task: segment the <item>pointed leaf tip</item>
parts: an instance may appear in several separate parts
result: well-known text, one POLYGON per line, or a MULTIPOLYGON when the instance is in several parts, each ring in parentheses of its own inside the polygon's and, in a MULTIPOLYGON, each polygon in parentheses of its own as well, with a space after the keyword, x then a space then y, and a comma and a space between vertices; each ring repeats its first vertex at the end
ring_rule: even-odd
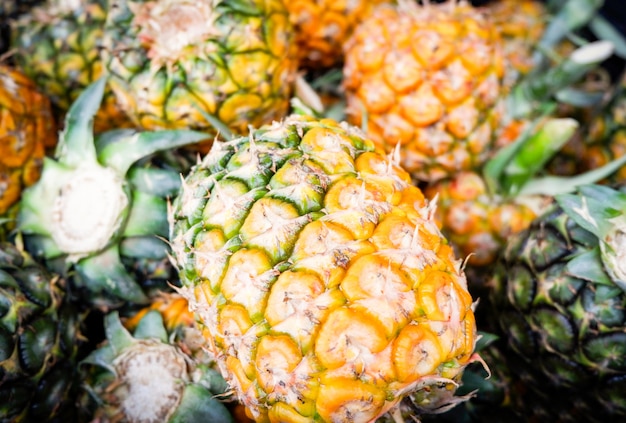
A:
POLYGON ((105 321, 104 321, 106 337, 116 354, 116 355, 126 348, 130 346, 134 343, 133 337, 123 325, 120 319, 118 311, 113 311, 105 316, 105 321))
POLYGON ((65 128, 60 138, 55 155, 59 161, 71 167, 77 167, 82 164, 97 162, 96 150, 94 141, 93 126, 94 118, 100 107, 107 81, 106 76, 101 78, 89 85, 78 97, 71 106, 65 118, 65 128))
POLYGON ((93 118, 100 107, 104 93, 105 88, 107 81, 107 77, 103 76, 89 85, 84 90, 73 103, 70 107, 67 115, 67 119, 82 120, 93 118))

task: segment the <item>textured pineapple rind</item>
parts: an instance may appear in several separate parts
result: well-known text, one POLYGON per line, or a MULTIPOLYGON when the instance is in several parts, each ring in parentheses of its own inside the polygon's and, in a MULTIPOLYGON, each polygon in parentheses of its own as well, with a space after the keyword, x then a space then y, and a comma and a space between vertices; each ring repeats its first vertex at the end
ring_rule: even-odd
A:
POLYGON ((160 1, 131 3, 124 0, 110 1, 101 56, 111 77, 110 84, 120 105, 137 125, 147 129, 188 128, 214 130, 212 124, 206 118, 207 114, 217 118, 232 131, 245 135, 249 124, 260 125, 279 118, 285 114, 288 108, 297 65, 295 54, 294 34, 284 5, 278 0, 251 0, 230 4, 224 1, 204 0, 200 2, 185 1, 169 2, 160 1), (162 26, 162 31, 174 25, 179 27, 175 40, 162 40, 148 29, 162 26), (187 9, 180 23, 170 18, 167 7, 180 10, 187 9), (178 48, 165 49, 169 44, 176 45, 184 37, 190 38, 178 48), (166 9, 160 14, 146 15, 162 6, 166 9), (205 31, 198 36, 199 28, 188 28, 200 25, 205 31))
POLYGON ((368 136, 390 151, 400 144, 402 164, 416 179, 429 182, 439 180, 463 170, 476 169, 489 157, 495 142, 497 126, 504 117, 504 60, 501 41, 495 26, 485 11, 471 6, 467 1, 418 5, 408 1, 401 1, 399 5, 381 5, 357 27, 345 46, 344 85, 346 92, 348 122, 357 125, 367 125, 368 136))
POLYGON ((610 278, 603 267, 597 237, 580 226, 559 207, 555 206, 534 221, 528 229, 512 237, 495 274, 491 303, 500 317, 500 329, 514 354, 510 358, 516 360, 513 368, 523 379, 527 387, 543 398, 537 405, 537 410, 548 405, 544 412, 562 417, 572 413, 586 421, 604 421, 609 417, 626 416, 626 405, 622 395, 626 378, 626 363, 624 359, 626 316, 626 295, 610 278), (545 396, 557 391, 564 401, 556 403, 545 396))
POLYGON ((37 421, 41 419, 69 421, 73 420, 74 405, 72 400, 80 383, 76 369, 77 361, 85 341, 81 329, 85 313, 79 311, 68 301, 64 279, 50 273, 21 249, 12 244, 1 242, 0 247, 0 397, 0 421, 37 421))
POLYGON ((215 143, 211 152, 188 174, 170 212, 170 241, 184 286, 182 292, 210 334, 207 341, 224 375, 254 420, 319 421, 373 421, 407 395, 422 399, 421 408, 440 407, 442 402, 426 394, 430 389, 452 394, 458 378, 473 353, 475 338, 473 307, 461 267, 433 221, 434 205, 427 203, 420 190, 410 184, 410 177, 389 157, 384 156, 355 128, 330 121, 316 121, 292 116, 233 141, 215 143))

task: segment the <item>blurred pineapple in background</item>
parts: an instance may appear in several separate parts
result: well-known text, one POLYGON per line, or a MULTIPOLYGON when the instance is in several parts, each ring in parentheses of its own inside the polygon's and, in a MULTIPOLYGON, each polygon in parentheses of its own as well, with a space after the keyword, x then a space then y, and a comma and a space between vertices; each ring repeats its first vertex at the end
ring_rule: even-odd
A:
POLYGON ((543 1, 537 0, 493 0, 485 4, 502 38, 504 55, 506 60, 505 73, 505 86, 511 87, 521 78, 532 70, 534 66, 534 59, 537 45, 544 33, 550 14, 543 1))
POLYGON ((250 125, 257 125, 281 119, 288 110, 298 63, 296 56, 295 34, 282 0, 245 0, 236 2, 205 0, 160 0, 141 2, 122 0, 110 0, 101 56, 111 77, 110 84, 120 104, 136 125, 146 129, 191 128, 227 135, 231 132, 246 134, 250 125))
POLYGON ((4 238, 13 227, 18 204, 23 189, 33 184, 39 179, 46 149, 55 146, 57 135, 49 100, 36 89, 35 84, 18 70, 0 63, 0 228, 0 238, 4 238))
POLYGON ((392 0, 294 0, 285 2, 292 22, 296 31, 296 40, 298 47, 298 54, 303 68, 312 69, 327 68, 341 64, 343 60, 343 46, 358 23, 368 16, 377 5, 385 3, 392 3, 392 0))
POLYGON ((383 5, 359 25, 345 46, 344 85, 346 91, 348 120, 353 124, 363 126, 370 137, 389 152, 398 145, 402 165, 418 180, 435 181, 465 170, 478 167, 487 159, 502 112, 498 104, 505 91, 503 86, 504 62, 502 42, 497 28, 483 9, 475 8, 465 1, 452 1, 441 4, 426 2, 422 5, 407 0, 395 5, 383 5))
POLYGON ((80 378, 78 371, 78 361, 85 356, 87 343, 84 323, 89 310, 82 309, 70 301, 67 281, 52 273, 39 264, 19 246, 2 241, 0 245, 0 420, 4 422, 64 422, 77 421, 75 400, 79 394, 80 378))
MULTIPOLYGON (((12 37, 11 46, 14 51, 13 60, 36 84, 41 91, 48 95, 60 114, 59 119, 60 123, 72 103, 87 86, 103 75, 103 67, 99 54, 106 14, 106 0, 47 0, 42 4, 33 8, 12 22, 12 37)), ((94 128, 97 134, 106 130, 133 126, 130 121, 118 105, 111 91, 107 90, 102 105, 96 116, 94 128)))

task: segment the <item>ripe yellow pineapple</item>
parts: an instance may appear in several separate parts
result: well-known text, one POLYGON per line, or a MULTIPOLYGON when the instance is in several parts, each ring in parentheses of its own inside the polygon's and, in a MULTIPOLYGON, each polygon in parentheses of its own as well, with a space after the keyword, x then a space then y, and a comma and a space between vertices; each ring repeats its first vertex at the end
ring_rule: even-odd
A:
POLYGON ((513 198, 506 201, 502 198, 489 192, 482 176, 475 172, 467 171, 461 172, 449 179, 440 181, 428 187, 425 193, 430 199, 437 194, 439 206, 438 213, 440 222, 452 244, 456 246, 460 255, 468 258, 468 263, 475 266, 482 266, 494 263, 509 236, 526 228, 535 217, 535 213, 531 207, 517 202, 513 198))
POLYGON ((222 372, 251 418, 259 422, 371 422, 396 407, 403 398, 410 397, 422 410, 440 409, 450 402, 463 370, 472 359, 476 337, 473 304, 461 265, 434 222, 435 205, 427 201, 395 159, 385 156, 357 128, 331 121, 294 116, 252 131, 249 136, 214 144, 210 153, 189 172, 171 210, 170 240, 184 288, 182 292, 208 332, 207 346, 214 354, 222 372))
POLYGON ((288 109, 297 67, 293 29, 286 8, 281 0, 248 0, 232 2, 221 0, 159 0, 136 2, 124 0, 110 0, 103 42, 102 56, 110 76, 110 84, 120 104, 136 124, 144 129, 185 128, 216 131, 215 122, 220 121, 233 133, 247 133, 249 124, 260 125, 282 117, 288 109))
MULTIPOLYGON (((0 64, 0 218, 11 218, 15 211, 13 206, 17 203, 24 188, 33 184, 39 179, 46 147, 52 147, 56 142, 56 130, 53 123, 52 113, 49 100, 37 91, 33 82, 20 72, 5 65, 0 64)), ((12 227, 9 222, 7 228, 12 227)), ((5 226, 1 221, 0 225, 5 226)))
POLYGON ((499 119, 498 99, 503 95, 502 79, 504 70, 501 40, 496 27, 482 9, 473 8, 467 1, 432 4, 428 1, 421 5, 408 1, 400 1, 398 6, 382 5, 367 19, 358 26, 345 48, 344 85, 346 90, 348 119, 353 124, 366 126, 369 137, 390 151, 399 143, 402 164, 412 175, 421 180, 434 181, 463 170, 477 167, 486 159, 494 138, 493 134, 499 119))
POLYGON ((377 4, 390 3, 390 0, 295 0, 285 2, 296 31, 296 38, 301 65, 310 68, 326 68, 341 63, 343 59, 343 45, 351 34, 357 24, 367 16, 377 4))
POLYGON ((494 0, 487 4, 488 10, 502 38, 504 55, 506 60, 505 85, 511 87, 520 77, 533 70, 533 57, 537 46, 545 30, 549 12, 544 3, 538 0, 494 0))

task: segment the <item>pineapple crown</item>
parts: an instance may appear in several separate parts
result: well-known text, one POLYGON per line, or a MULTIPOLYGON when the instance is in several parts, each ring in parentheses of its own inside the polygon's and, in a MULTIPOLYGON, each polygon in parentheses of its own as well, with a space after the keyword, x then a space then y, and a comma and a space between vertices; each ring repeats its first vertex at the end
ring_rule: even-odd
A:
POLYGON ((111 312, 105 318, 106 344, 95 350, 81 362, 81 366, 92 365, 105 370, 106 376, 97 379, 97 386, 90 387, 93 396, 101 396, 97 402, 116 409, 122 420, 153 422, 167 421, 172 422, 205 421, 220 423, 232 423, 232 418, 225 406, 213 396, 224 393, 220 390, 225 384, 218 372, 211 369, 202 369, 196 372, 196 364, 182 350, 171 343, 171 337, 165 327, 162 314, 155 310, 150 310, 143 316, 132 334, 124 327, 117 312, 111 312))
POLYGON ((569 217, 574 220, 577 224, 597 237, 598 245, 592 250, 573 259, 568 266, 568 270, 583 279, 610 285, 616 285, 626 293, 626 194, 610 187, 594 184, 581 186, 576 194, 564 194, 556 196, 556 201, 569 217), (595 256, 596 260, 590 258, 595 256))
POLYGON ((207 135, 201 132, 182 130, 143 132, 131 130, 119 130, 108 132, 95 141, 93 133, 93 118, 100 105, 107 78, 102 78, 89 86, 79 97, 68 112, 54 158, 45 158, 41 178, 37 183, 24 191, 19 212, 17 230, 23 233, 28 250, 47 259, 60 259, 66 269, 74 265, 89 291, 103 291, 123 300, 143 302, 148 300, 121 263, 120 253, 132 258, 166 257, 166 244, 156 237, 167 237, 167 197, 175 195, 180 185, 178 172, 141 166, 137 162, 156 152, 206 140, 207 135))

